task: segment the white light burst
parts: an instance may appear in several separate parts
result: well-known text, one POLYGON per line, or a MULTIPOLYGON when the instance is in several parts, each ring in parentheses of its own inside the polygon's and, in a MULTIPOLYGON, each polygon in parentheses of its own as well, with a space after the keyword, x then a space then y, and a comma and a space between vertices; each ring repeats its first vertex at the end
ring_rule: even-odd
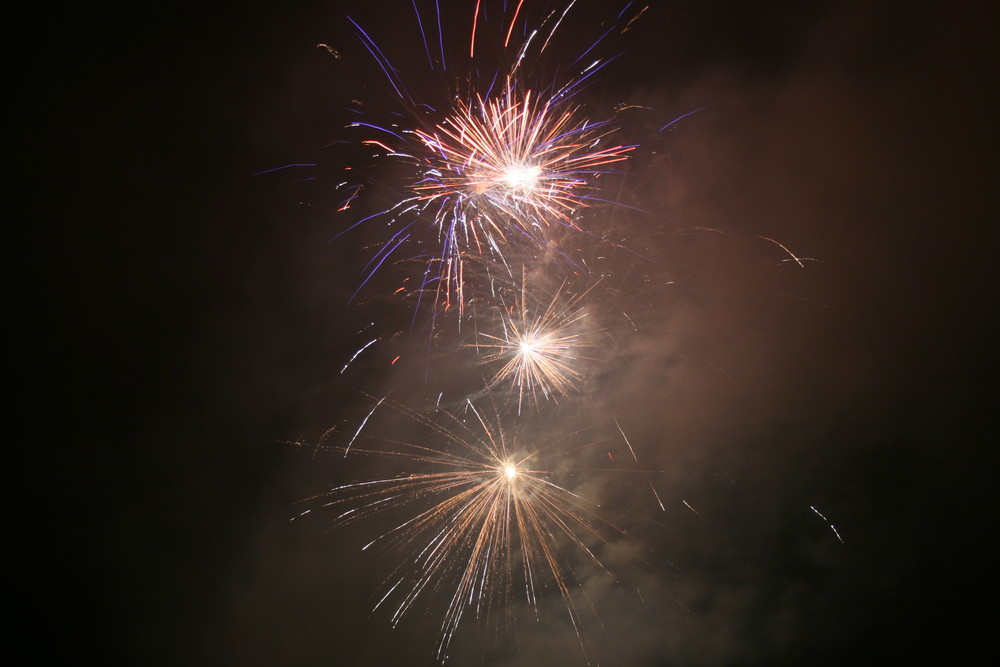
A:
POLYGON ((522 293, 518 304, 500 315, 501 334, 497 335, 480 332, 482 340, 477 347, 488 352, 481 358, 485 364, 504 363, 489 382, 490 387, 508 382, 517 392, 519 413, 526 395, 530 397, 537 406, 540 398, 556 398, 560 395, 566 395, 578 388, 583 380, 580 365, 588 359, 581 353, 590 346, 589 338, 594 332, 586 326, 586 310, 578 305, 585 293, 568 300, 564 297, 565 284, 555 293, 545 309, 537 314, 530 308, 525 288, 526 283, 522 279, 522 293))

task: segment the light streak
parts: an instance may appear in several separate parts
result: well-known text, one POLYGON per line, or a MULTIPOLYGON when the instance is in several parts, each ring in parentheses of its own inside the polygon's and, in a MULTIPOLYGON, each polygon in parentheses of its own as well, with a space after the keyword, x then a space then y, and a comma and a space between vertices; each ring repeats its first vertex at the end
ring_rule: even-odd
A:
POLYGON ((803 260, 808 258, 800 258, 796 255, 784 245, 772 238, 764 236, 758 236, 757 238, 770 242, 777 246, 786 252, 792 260, 793 260, 802 268, 804 268, 803 260))
MULTIPOLYGON (((632 456, 634 461, 637 465, 639 464, 637 456, 628 438, 617 419, 616 417, 613 420, 628 448, 632 456)), ((661 511, 666 511, 663 503, 653 484, 652 480, 648 472, 644 472, 647 482, 657 502, 660 507, 661 511)))
POLYGON ((341 368, 340 374, 343 374, 350 365, 363 351, 376 342, 377 342, 378 338, 375 338, 370 341, 357 350, 345 365, 341 368))
POLYGON ((507 32, 504 42, 505 49, 509 44, 510 38, 512 33, 518 16, 522 7, 524 0, 519 0, 513 16, 510 23, 510 26, 507 32))
POLYGON ((834 524, 817 509, 813 506, 810 505, 810 509, 815 513, 822 519, 828 523, 832 531, 839 541, 843 544, 844 542, 839 532, 834 524))
POLYGON ((382 403, 387 399, 387 395, 381 398, 362 421, 354 435, 344 450, 345 459, 353 444, 371 417, 382 403))
POLYGON ((661 127, 657 132, 662 132, 668 128, 672 128, 684 119, 707 109, 713 105, 707 105, 697 109, 684 113, 661 127))
POLYGON ((701 515, 698 511, 693 508, 687 501, 682 499, 682 504, 684 505, 694 513, 700 517, 701 515))

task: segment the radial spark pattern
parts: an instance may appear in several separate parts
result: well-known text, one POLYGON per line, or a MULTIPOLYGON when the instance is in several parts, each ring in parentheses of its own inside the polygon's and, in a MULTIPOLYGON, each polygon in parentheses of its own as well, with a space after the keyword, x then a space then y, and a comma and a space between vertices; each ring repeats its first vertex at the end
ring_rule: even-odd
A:
POLYGON ((608 140, 613 128, 606 122, 592 123, 579 117, 578 108, 558 101, 559 98, 534 99, 531 90, 520 95, 509 80, 505 92, 494 100, 477 96, 472 106, 460 101, 454 113, 430 132, 414 131, 429 151, 422 176, 413 187, 422 209, 431 212, 443 242, 439 277, 444 284, 446 304, 454 291, 461 297, 464 280, 462 265, 467 258, 490 253, 505 263, 508 250, 525 245, 535 252, 546 244, 544 228, 557 223, 578 229, 572 218, 579 207, 586 204, 587 194, 595 188, 595 179, 614 163, 624 160, 633 146, 611 145, 608 140))
POLYGON ((624 531, 596 515, 596 505, 556 481, 561 473, 546 466, 555 451, 552 446, 534 447, 508 435, 492 420, 487 422, 469 400, 462 418, 442 412, 443 422, 393 404, 394 408, 430 430, 429 444, 396 442, 390 450, 355 448, 351 452, 407 460, 420 466, 420 472, 341 485, 306 501, 311 506, 303 514, 322 508, 341 507, 334 525, 343 525, 404 509, 406 516, 365 546, 366 550, 380 543, 403 555, 403 561, 391 574, 376 607, 389 606, 396 625, 421 597, 432 597, 450 582, 455 583, 447 597, 437 654, 442 659, 465 614, 471 612, 481 619, 497 613, 506 623, 515 591, 523 589, 525 601, 535 607, 543 590, 552 586, 559 590, 585 651, 589 650, 574 592, 579 585, 566 549, 573 549, 599 570, 608 571, 591 545, 620 538, 624 531))
POLYGON ((501 335, 480 332, 478 347, 485 352, 481 361, 492 365, 503 363, 488 383, 491 387, 506 384, 516 391, 519 413, 527 396, 537 408, 540 398, 553 398, 568 394, 579 386, 583 379, 581 364, 587 359, 583 353, 592 346, 592 337, 595 332, 586 325, 586 309, 580 305, 581 300, 590 290, 574 298, 565 297, 566 282, 557 290, 545 308, 536 310, 531 307, 526 281, 522 280, 522 292, 517 304, 502 311, 500 318, 501 335))

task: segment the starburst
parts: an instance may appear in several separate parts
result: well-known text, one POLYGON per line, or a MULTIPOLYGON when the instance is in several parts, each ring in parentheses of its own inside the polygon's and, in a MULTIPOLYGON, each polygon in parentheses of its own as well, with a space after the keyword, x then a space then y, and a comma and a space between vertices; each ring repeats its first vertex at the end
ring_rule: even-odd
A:
POLYGON ((455 292, 461 305, 465 279, 462 266, 470 259, 489 254, 505 262, 510 249, 524 247, 537 252, 548 241, 544 231, 553 224, 578 229, 573 217, 596 187, 595 179, 623 160, 634 147, 609 142, 614 127, 607 122, 592 122, 582 118, 579 107, 568 103, 560 96, 546 98, 531 91, 519 92, 517 84, 509 77, 506 88, 501 95, 486 99, 477 95, 471 104, 460 100, 451 115, 430 130, 414 130, 426 150, 421 166, 421 175, 413 185, 414 203, 431 216, 442 240, 438 290, 447 305, 455 292))
POLYGON ((404 557, 386 581, 385 590, 374 607, 390 607, 392 623, 397 624, 422 597, 430 598, 445 588, 444 582, 455 582, 454 588, 446 595, 446 607, 437 648, 438 659, 442 659, 465 614, 471 612, 481 619, 495 613, 512 622, 513 597, 520 588, 527 603, 535 608, 544 590, 552 586, 558 589, 585 653, 590 651, 575 595, 583 595, 568 553, 573 549, 600 571, 609 572, 592 547, 624 537, 624 531, 598 515, 596 503, 557 482, 563 464, 551 459, 555 449, 552 444, 532 447, 519 433, 508 433, 499 427, 499 417, 487 421, 471 401, 466 401, 464 417, 441 411, 434 418, 417 413, 389 400, 395 410, 429 430, 427 443, 393 441, 390 449, 353 448, 350 452, 406 460, 420 465, 420 471, 341 485, 304 501, 311 506, 302 515, 321 508, 340 507, 333 528, 387 513, 398 517, 402 511, 410 512, 363 547, 366 551, 380 544, 404 557))
POLYGON ((480 332, 481 341, 476 345, 484 354, 481 361, 486 364, 503 363, 487 384, 492 388, 506 383, 516 390, 519 413, 526 395, 538 405, 540 398, 547 399, 569 394, 581 385, 583 378, 581 366, 588 358, 582 353, 592 345, 591 337, 595 332, 586 325, 587 311, 579 302, 594 286, 576 297, 568 298, 565 281, 542 310, 535 311, 529 302, 526 282, 522 277, 522 290, 516 304, 504 309, 500 315, 500 335, 480 332))

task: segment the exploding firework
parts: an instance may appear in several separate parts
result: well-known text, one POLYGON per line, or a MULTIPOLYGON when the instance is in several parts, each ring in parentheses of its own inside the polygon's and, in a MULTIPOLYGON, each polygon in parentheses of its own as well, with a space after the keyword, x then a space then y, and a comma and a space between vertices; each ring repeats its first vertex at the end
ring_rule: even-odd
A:
POLYGON ((430 211, 443 242, 441 281, 445 286, 446 305, 450 297, 450 284, 461 297, 463 259, 489 252, 506 264, 505 250, 524 242, 535 252, 546 244, 545 228, 555 223, 579 229, 572 219, 594 187, 594 179, 612 164, 624 160, 632 146, 615 145, 600 147, 612 129, 607 122, 593 123, 578 118, 577 108, 560 104, 557 98, 533 101, 531 90, 519 95, 508 78, 508 87, 498 99, 486 100, 478 95, 472 107, 460 101, 455 113, 434 129, 433 134, 419 130, 415 132, 429 152, 421 178, 412 186, 423 209, 430 211))
MULTIPOLYGON (((404 166, 412 174, 393 205, 352 224, 349 230, 373 218, 385 220, 387 233, 367 265, 362 287, 386 262, 417 257, 425 264, 422 281, 410 291, 433 295, 433 303, 446 311, 457 304, 459 317, 464 316, 468 289, 482 282, 483 267, 504 266, 510 274, 510 261, 542 252, 551 238, 549 231, 554 225, 590 234, 576 222, 578 213, 596 194, 600 177, 616 171, 635 146, 613 142, 616 125, 608 118, 593 120, 575 97, 589 79, 610 61, 598 58, 586 64, 580 57, 556 79, 547 79, 532 86, 525 59, 535 45, 541 55, 573 2, 561 13, 550 13, 542 23, 550 28, 544 40, 538 29, 524 31, 526 36, 519 46, 510 43, 524 3, 519 3, 510 21, 502 50, 515 49, 493 77, 468 76, 460 79, 443 112, 415 99, 384 52, 357 23, 353 23, 360 39, 381 67, 407 115, 409 128, 395 120, 385 123, 355 121, 348 126, 374 133, 360 143, 377 152, 374 156, 404 166), (432 231, 436 248, 430 249, 426 230, 432 231), (414 256, 405 250, 415 245, 420 248, 414 256)), ((352 180, 341 184, 351 193, 340 209, 347 210, 364 187, 352 180)), ((425 44, 427 40, 418 10, 418 22, 425 44)), ((469 72, 479 69, 469 62, 469 72)), ((481 17, 477 2, 475 18, 481 17)))
POLYGON ((548 305, 536 310, 530 303, 526 280, 522 278, 520 297, 517 304, 502 310, 500 318, 501 335, 497 335, 481 332, 477 348, 486 352, 481 359, 486 364, 503 364, 488 383, 491 388, 506 384, 516 391, 519 413, 526 395, 538 406, 540 397, 547 399, 569 394, 581 384, 583 377, 580 365, 585 359, 583 352, 594 345, 589 340, 595 332, 585 325, 587 310, 579 303, 594 287, 572 298, 566 298, 566 281, 553 295, 548 305))
POLYGON ((513 623, 513 597, 523 589, 523 598, 538 614, 538 602, 548 589, 558 589, 585 656, 590 650, 578 601, 592 607, 578 578, 580 560, 611 576, 594 547, 622 540, 626 531, 598 515, 598 504, 555 480, 573 475, 566 472, 566 441, 539 446, 499 427, 499 417, 488 419, 468 400, 464 417, 439 411, 440 420, 420 414, 384 398, 379 400, 428 430, 428 443, 392 441, 392 448, 352 448, 351 453, 402 459, 420 467, 421 471, 341 485, 304 501, 311 506, 302 515, 321 509, 339 508, 334 528, 402 509, 408 513, 363 547, 366 551, 380 544, 403 556, 403 560, 388 578, 375 608, 389 607, 393 626, 399 622, 421 597, 432 598, 448 586, 442 582, 456 582, 445 595, 445 612, 436 649, 438 659, 446 659, 448 647, 466 614, 471 613, 482 621, 496 614, 507 624, 513 623))

